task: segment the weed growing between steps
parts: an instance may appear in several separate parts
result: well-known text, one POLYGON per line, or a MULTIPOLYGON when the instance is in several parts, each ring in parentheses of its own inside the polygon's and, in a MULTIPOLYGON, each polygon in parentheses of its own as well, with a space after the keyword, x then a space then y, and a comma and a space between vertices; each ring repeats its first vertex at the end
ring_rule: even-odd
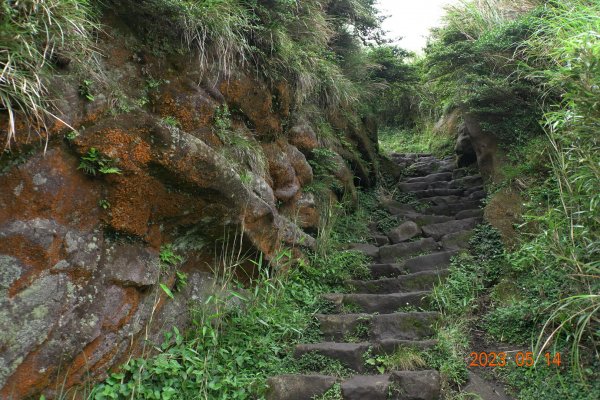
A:
MULTIPOLYGON (((326 357, 310 354, 296 360, 291 356, 294 344, 318 341, 320 336, 314 313, 326 311, 320 298, 321 293, 342 291, 344 279, 364 276, 367 261, 361 253, 339 250, 340 244, 345 241, 360 241, 362 237, 352 237, 352 232, 359 233, 365 229, 368 221, 363 206, 354 212, 347 212, 341 207, 335 207, 328 222, 334 224, 321 232, 331 237, 319 241, 328 247, 320 247, 318 253, 309 256, 307 262, 298 261, 297 265, 269 265, 260 258, 254 261, 261 274, 245 287, 232 282, 207 300, 202 306, 193 308, 194 326, 184 333, 174 329, 166 335, 164 343, 154 347, 155 355, 146 359, 132 359, 104 382, 96 386, 87 398, 96 399, 134 398, 155 399, 174 399, 191 398, 214 399, 244 399, 264 397, 267 376, 285 373, 319 371, 341 376, 350 375, 350 371, 326 357), (347 232, 351 220, 356 229, 347 232)), ((289 258, 290 252, 284 252, 278 257, 281 261, 289 258)), ((225 276, 224 282, 231 281, 231 277, 225 276)))

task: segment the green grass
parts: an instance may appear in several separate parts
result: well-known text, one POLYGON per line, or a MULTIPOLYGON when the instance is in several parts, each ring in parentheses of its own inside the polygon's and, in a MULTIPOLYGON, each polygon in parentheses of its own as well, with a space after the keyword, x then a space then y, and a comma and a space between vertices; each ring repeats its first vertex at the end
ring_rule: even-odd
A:
POLYGON ((18 2, 3 2, 0 6, 0 76, 0 108, 8 114, 8 124, 6 137, 2 138, 8 148, 14 140, 23 121, 26 126, 41 135, 45 134, 47 121, 59 119, 50 105, 45 80, 60 58, 73 64, 85 67, 89 70, 89 58, 93 51, 92 33, 98 26, 93 20, 91 6, 87 0, 30 0, 18 2))
POLYGON ((441 134, 434 133, 432 129, 425 128, 422 130, 410 129, 412 130, 388 128, 384 128, 379 131, 378 137, 380 149, 384 154, 399 153, 431 153, 439 157, 442 157, 453 154, 454 142, 452 137, 441 134))

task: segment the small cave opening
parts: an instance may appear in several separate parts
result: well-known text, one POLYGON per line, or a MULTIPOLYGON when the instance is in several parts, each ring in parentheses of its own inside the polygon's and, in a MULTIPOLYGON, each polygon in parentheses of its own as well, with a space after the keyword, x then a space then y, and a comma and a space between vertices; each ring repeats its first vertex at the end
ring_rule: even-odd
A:
POLYGON ((463 123, 459 131, 455 148, 455 152, 457 157, 457 163, 458 167, 467 167, 473 165, 477 163, 477 155, 470 137, 466 128, 463 123))

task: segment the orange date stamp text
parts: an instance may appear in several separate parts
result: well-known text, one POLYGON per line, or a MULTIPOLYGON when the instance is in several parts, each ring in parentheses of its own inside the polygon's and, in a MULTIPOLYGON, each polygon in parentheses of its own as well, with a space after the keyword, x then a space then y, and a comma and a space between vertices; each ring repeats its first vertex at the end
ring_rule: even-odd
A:
MULTIPOLYGON (((536 365, 536 360, 534 357, 533 352, 527 352, 519 351, 514 354, 514 356, 509 356, 507 352, 471 352, 469 357, 470 359, 469 367, 506 367, 509 363, 513 363, 518 367, 532 367, 536 365)), ((539 364, 547 365, 548 367, 553 366, 559 367, 561 364, 561 352, 550 353, 546 352, 537 362, 539 364)))

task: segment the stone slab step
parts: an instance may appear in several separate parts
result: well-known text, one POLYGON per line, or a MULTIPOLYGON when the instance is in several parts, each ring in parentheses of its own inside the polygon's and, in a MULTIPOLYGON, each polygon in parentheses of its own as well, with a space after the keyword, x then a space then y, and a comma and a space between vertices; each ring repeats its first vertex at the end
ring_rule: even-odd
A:
POLYGON ((424 339, 430 337, 434 334, 433 325, 439 320, 439 314, 435 312, 409 312, 407 313, 397 313, 377 315, 365 314, 338 314, 328 315, 320 314, 316 316, 319 321, 324 340, 331 341, 344 341, 349 337, 357 337, 359 332, 362 333, 364 328, 365 336, 360 339, 371 341, 379 341, 388 339, 407 340, 412 341, 424 339))
POLYGON ((353 244, 348 245, 347 249, 349 250, 358 251, 362 253, 366 256, 376 261, 379 257, 379 248, 376 246, 371 244, 361 243, 355 243, 353 244))
POLYGON ((412 258, 405 261, 401 266, 402 269, 411 273, 416 273, 426 271, 438 271, 447 269, 449 267, 451 258, 459 253, 455 249, 450 251, 443 251, 412 258))
MULTIPOLYGON (((455 217, 456 220, 471 218, 483 218, 484 214, 484 210, 480 208, 475 208, 477 209, 466 210, 458 212, 455 217)), ((439 221, 442 222, 447 222, 445 221, 439 221)))
POLYGON ((270 377, 267 382, 268 388, 266 396, 266 400, 308 400, 312 399, 316 396, 321 396, 335 384, 337 379, 335 377, 315 374, 316 375, 283 375, 270 377))
POLYGON ((422 199, 426 199, 439 196, 460 196, 464 194, 464 189, 443 189, 438 188, 434 189, 430 189, 414 191, 410 192, 417 198, 422 199))
POLYGON ((481 221, 480 218, 465 218, 467 219, 455 220, 437 224, 427 225, 422 227, 423 234, 436 240, 439 240, 445 235, 456 232, 475 228, 481 221))
POLYGON ((482 185, 478 185, 476 186, 472 186, 467 188, 464 193, 465 195, 469 195, 475 192, 484 190, 484 186, 482 185))
POLYGON ((392 245, 383 246, 379 248, 379 258, 381 263, 393 263, 400 259, 410 256, 422 253, 430 252, 439 248, 439 244, 432 238, 426 238, 412 242, 400 243, 392 245))
POLYGON ((439 372, 434 370, 425 370, 423 371, 396 371, 391 373, 390 380, 393 384, 395 389, 388 398, 391 400, 438 400, 441 396, 441 378, 439 372))
POLYGON ((475 232, 472 230, 464 230, 444 235, 440 241, 444 249, 449 251, 467 249, 469 248, 469 242, 475 232))
POLYGON ((423 176, 419 176, 407 179, 404 183, 412 183, 423 182, 430 183, 440 181, 448 181, 452 180, 452 172, 443 172, 441 173, 434 173, 427 175, 423 176))
POLYGON ((323 298, 331 302, 335 306, 337 313, 349 309, 355 312, 372 313, 376 312, 382 314, 393 313, 407 307, 425 307, 428 303, 424 298, 431 292, 427 291, 419 291, 417 292, 385 294, 358 294, 354 293, 348 294, 341 294, 339 293, 323 295, 323 298))
POLYGON ((450 216, 454 216, 458 213, 462 211, 480 208, 482 204, 477 200, 466 200, 459 203, 442 205, 436 205, 427 207, 423 211, 424 214, 433 214, 450 216))
POLYGON ((384 375, 356 375, 346 380, 341 384, 342 396, 343 400, 388 400, 389 388, 391 384, 390 379, 390 374, 384 375))
POLYGON ((469 198, 455 195, 448 195, 446 196, 436 196, 425 198, 419 199, 419 203, 426 205, 447 205, 458 204, 470 200, 469 198))
POLYGON ((341 383, 342 394, 343 400, 436 400, 440 398, 441 386, 441 381, 439 373, 433 370, 426 370, 424 371, 395 371, 390 374, 374 375, 357 375, 350 378, 341 383))
POLYGON ((419 226, 427 225, 445 222, 455 219, 451 216, 437 215, 419 215, 411 218, 409 219, 413 221, 414 222, 419 226))
MULTIPOLYGON (((350 280, 346 283, 356 293, 384 294, 393 293, 430 290, 448 275, 447 271, 434 271, 424 271, 390 278, 386 277, 374 280, 350 280)), ((399 264, 387 264, 395 267, 394 271, 397 275, 403 270, 399 264)))
POLYGON ((503 387, 496 383, 488 382, 472 371, 469 371, 468 378, 468 382, 466 386, 462 388, 461 392, 483 400, 511 400, 512 398, 507 395, 503 387))
POLYGON ((371 273, 371 277, 374 279, 379 279, 385 277, 396 277, 400 275, 404 274, 404 270, 401 266, 401 264, 393 263, 385 263, 383 264, 372 264, 369 266, 371 273))
POLYGON ((369 339, 380 340, 389 339, 412 340, 419 340, 431 337, 435 333, 434 326, 439 319, 441 314, 434 312, 409 312, 407 313, 397 313, 377 315, 371 319, 371 329, 369 335, 369 339))
POLYGON ((450 188, 464 188, 483 185, 483 179, 481 175, 477 174, 478 175, 472 175, 452 180, 449 185, 450 188))
POLYGON ((477 191, 475 191, 471 193, 467 196, 468 199, 479 200, 486 198, 487 194, 485 191, 481 190, 477 191))
POLYGON ((400 189, 399 190, 406 193, 418 191, 423 191, 429 189, 430 184, 427 182, 415 182, 411 183, 405 182, 401 182, 396 186, 400 189))
POLYGON ((363 355, 371 347, 370 343, 352 343, 330 342, 320 342, 322 343, 308 344, 300 344, 296 346, 294 353, 294 357, 299 358, 310 353, 316 353, 338 361, 344 366, 353 370, 359 373, 365 371, 366 367, 364 361, 363 355))
POLYGON ((356 343, 332 342, 323 342, 311 344, 300 344, 295 347, 294 354, 294 358, 300 358, 308 354, 315 353, 340 362, 343 366, 359 373, 364 373, 368 368, 365 364, 364 354, 370 349, 374 355, 389 354, 395 351, 399 348, 415 348, 424 350, 434 347, 437 342, 434 340, 413 340, 385 339, 380 341, 375 341, 356 343))

